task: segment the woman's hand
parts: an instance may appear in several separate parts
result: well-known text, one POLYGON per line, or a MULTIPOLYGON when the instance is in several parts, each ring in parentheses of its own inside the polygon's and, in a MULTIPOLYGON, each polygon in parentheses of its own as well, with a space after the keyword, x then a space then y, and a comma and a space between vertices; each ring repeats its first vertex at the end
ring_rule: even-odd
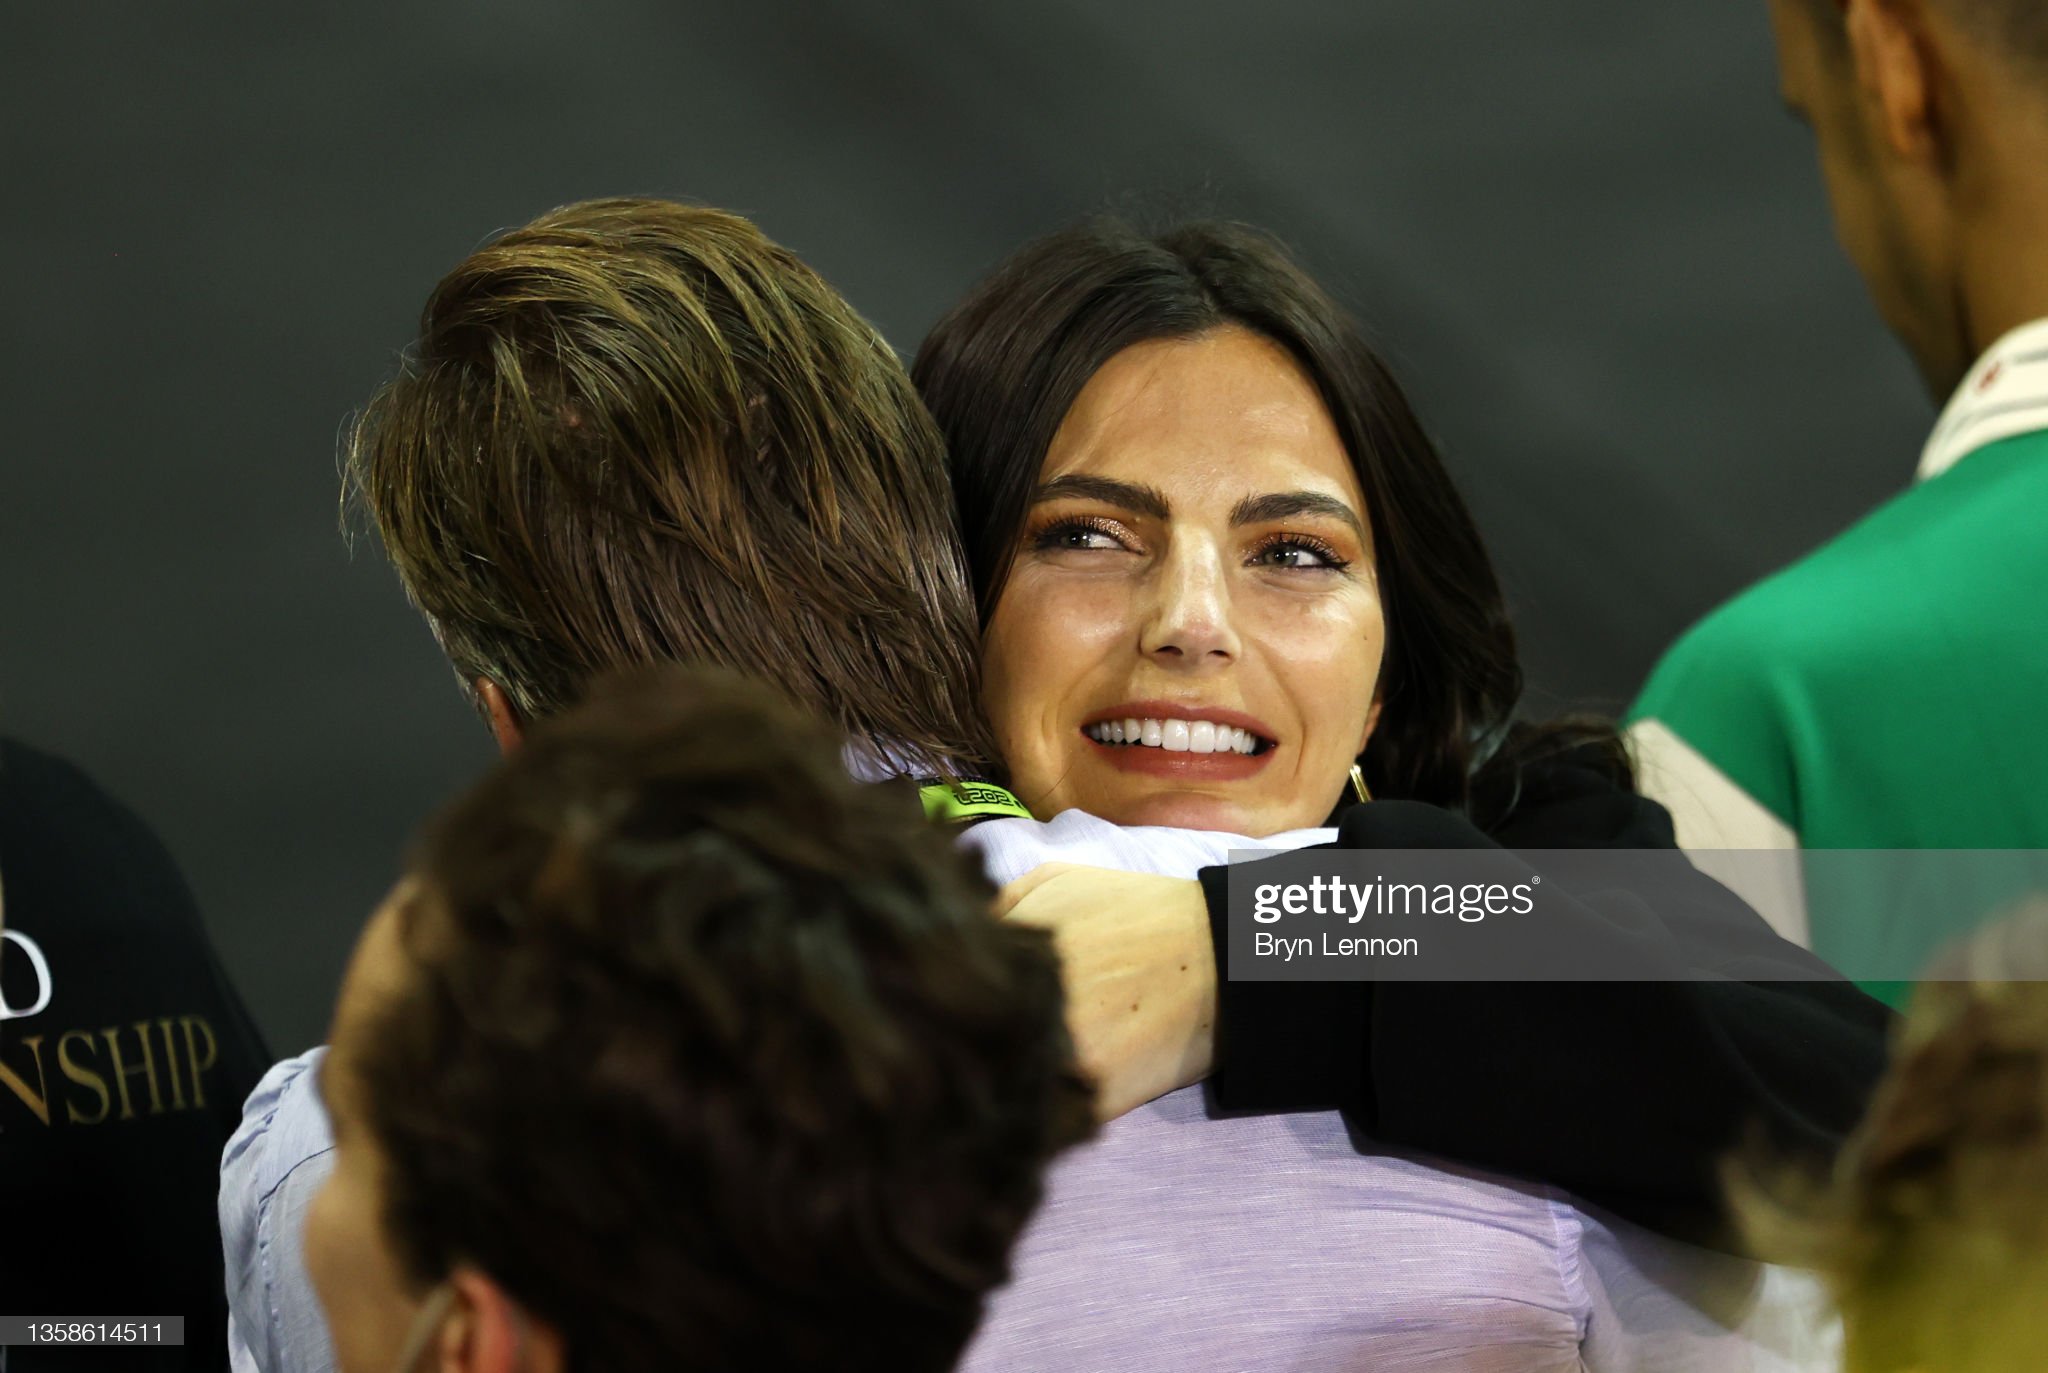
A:
POLYGON ((1165 1093, 1201 1080, 1212 1069, 1217 1002, 1216 965, 1206 904, 1197 881, 1048 862, 1001 889, 995 908, 999 917, 1051 931, 1061 960, 1069 1028, 1080 1064, 1097 1082, 1097 1117, 1105 1122, 1165 1093))

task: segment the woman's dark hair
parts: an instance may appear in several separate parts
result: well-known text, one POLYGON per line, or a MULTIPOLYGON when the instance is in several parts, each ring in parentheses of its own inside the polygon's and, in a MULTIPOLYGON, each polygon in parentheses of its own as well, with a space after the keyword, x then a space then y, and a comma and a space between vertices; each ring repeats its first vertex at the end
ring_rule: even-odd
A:
POLYGON ((1062 421, 1090 378, 1115 355, 1139 342, 1194 337, 1228 325, 1249 329, 1286 349, 1317 388, 1357 472, 1367 505, 1387 626, 1387 645, 1380 677, 1382 718, 1360 761, 1373 795, 1414 799, 1467 811, 1482 823, 1512 808, 1521 761, 1587 743, 1604 769, 1626 778, 1626 760, 1611 727, 1580 721, 1544 729, 1510 728, 1522 681, 1513 632, 1497 578, 1468 509, 1402 390, 1352 318, 1267 233, 1241 224, 1199 221, 1152 236, 1117 218, 1100 218, 1034 241, 1011 256, 936 325, 918 353, 912 377, 946 438, 958 514, 985 626, 1001 593, 1047 452, 1062 421))

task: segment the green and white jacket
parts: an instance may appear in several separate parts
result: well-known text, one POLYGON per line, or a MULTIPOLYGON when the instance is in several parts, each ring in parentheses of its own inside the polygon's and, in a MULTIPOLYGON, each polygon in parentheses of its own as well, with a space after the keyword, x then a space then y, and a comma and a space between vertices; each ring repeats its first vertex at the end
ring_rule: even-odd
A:
MULTIPOLYGON (((1924 451, 1916 482, 1815 552, 1736 596, 1686 633, 1657 666, 1630 716, 1643 789, 1671 810, 1686 850, 1772 849, 1807 855, 1778 865, 1742 860, 1727 878, 1783 932, 1844 968, 1918 969, 1934 951, 1990 913, 1964 893, 1929 892, 1924 899, 1871 901, 1818 873, 1813 850, 2048 850, 2048 318, 2010 332, 1978 361, 1945 410, 1924 451)), ((1908 984, 1870 987, 1895 1002, 1908 984)))

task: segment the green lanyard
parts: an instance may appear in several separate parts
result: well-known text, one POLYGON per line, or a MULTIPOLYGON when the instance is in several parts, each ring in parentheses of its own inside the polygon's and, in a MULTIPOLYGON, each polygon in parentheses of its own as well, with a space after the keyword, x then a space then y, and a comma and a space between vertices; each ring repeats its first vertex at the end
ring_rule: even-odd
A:
POLYGON ((926 820, 936 822, 964 822, 997 817, 1030 817, 1030 813, 1009 791, 985 782, 965 782, 950 786, 938 782, 920 785, 920 795, 926 820))

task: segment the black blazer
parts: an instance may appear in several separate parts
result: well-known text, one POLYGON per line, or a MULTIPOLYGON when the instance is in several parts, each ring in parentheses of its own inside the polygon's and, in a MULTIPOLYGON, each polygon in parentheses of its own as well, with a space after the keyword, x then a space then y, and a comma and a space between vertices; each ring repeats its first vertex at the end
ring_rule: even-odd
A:
MULTIPOLYGON (((1643 967, 1716 972, 1724 979, 1585 983, 1234 983, 1228 980, 1225 867, 1201 871, 1218 956, 1219 1020, 1214 1099, 1225 1110, 1341 1109, 1370 1138, 1561 1186, 1632 1221, 1696 1242, 1734 1248, 1717 1169, 1736 1148, 1761 1147, 1793 1160, 1830 1158, 1861 1115, 1884 1065, 1892 1013, 1810 953, 1788 942, 1723 886, 1695 872, 1660 893, 1653 912, 1625 892, 1551 894, 1543 910, 1575 939, 1622 948, 1643 967)), ((1529 765, 1515 809, 1488 835, 1453 813, 1417 802, 1373 801, 1344 811, 1336 848, 1676 848, 1670 815, 1578 756, 1529 765)))

